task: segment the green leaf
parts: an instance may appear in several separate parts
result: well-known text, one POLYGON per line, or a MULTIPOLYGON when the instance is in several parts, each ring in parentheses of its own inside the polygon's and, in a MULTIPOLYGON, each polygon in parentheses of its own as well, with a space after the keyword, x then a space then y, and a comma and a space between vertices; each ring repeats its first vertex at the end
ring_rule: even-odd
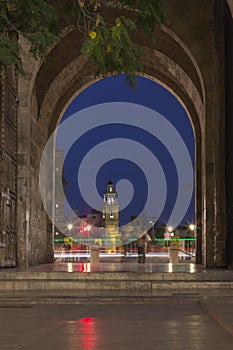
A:
POLYGON ((127 77, 127 83, 132 86, 135 84, 136 73, 144 70, 140 61, 141 53, 138 46, 133 43, 129 33, 136 30, 140 27, 144 32, 152 37, 154 26, 163 22, 164 18, 165 6, 166 0, 120 0, 116 1, 98 0, 98 3, 103 5, 107 2, 109 6, 118 7, 126 6, 131 8, 133 12, 133 18, 123 16, 116 18, 114 25, 110 26, 105 24, 104 18, 100 16, 99 7, 96 8, 96 1, 86 0, 81 8, 77 0, 66 0, 62 2, 59 0, 48 1, 44 0, 0 0, 0 64, 1 68, 5 68, 15 64, 19 71, 22 72, 22 65, 20 57, 20 47, 17 40, 19 34, 27 38, 32 44, 30 52, 37 59, 46 59, 48 48, 59 40, 58 22, 70 24, 70 15, 78 24, 77 28, 83 33, 84 42, 81 49, 81 53, 88 54, 97 67, 96 75, 100 74, 105 76, 111 72, 115 72, 117 74, 126 73, 127 77), (90 27, 93 32, 90 36, 90 27))
POLYGON ((22 74, 23 72, 22 67, 22 63, 20 57, 20 49, 19 45, 17 41, 13 41, 8 37, 5 35, 0 34, 0 64, 1 70, 3 70, 10 66, 15 65, 22 74))
POLYGON ((136 28, 132 20, 121 17, 116 19, 115 25, 111 27, 107 27, 103 22, 101 26, 93 26, 92 31, 96 33, 96 37, 94 40, 87 35, 82 47, 81 52, 89 55, 91 59, 98 67, 97 75, 101 75, 105 76, 109 73, 115 72, 118 74, 125 73, 127 77, 126 81, 129 86, 134 86, 136 82, 136 72, 144 70, 138 58, 139 53, 140 51, 138 46, 133 43, 128 32, 127 27, 134 29, 136 28))

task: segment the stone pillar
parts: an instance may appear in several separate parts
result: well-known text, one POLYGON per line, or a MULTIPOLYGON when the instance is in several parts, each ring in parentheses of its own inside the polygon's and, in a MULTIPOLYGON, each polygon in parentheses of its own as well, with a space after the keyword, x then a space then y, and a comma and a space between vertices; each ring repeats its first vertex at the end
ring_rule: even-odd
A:
POLYGON ((30 251, 30 198, 31 194, 30 185, 30 121, 30 115, 28 112, 27 103, 28 89, 26 77, 24 78, 20 77, 19 80, 19 93, 20 95, 18 111, 18 150, 17 161, 18 165, 17 188, 17 193, 18 197, 17 204, 17 225, 18 229, 17 236, 17 266, 22 266, 29 267, 30 251))
POLYGON ((47 250, 47 236, 49 233, 46 226, 46 215, 42 206, 39 188, 39 172, 40 158, 45 142, 47 134, 42 131, 39 127, 37 119, 37 103, 34 86, 34 80, 39 67, 40 63, 34 60, 28 53, 30 46, 25 39, 21 38, 20 40, 24 49, 22 54, 22 58, 25 75, 20 75, 18 81, 19 100, 18 111, 18 156, 17 193, 18 197, 17 204, 17 225, 18 229, 17 246, 17 266, 26 266, 34 265, 51 261, 51 255, 49 261, 47 250))
POLYGON ((232 116, 233 112, 233 70, 232 66, 233 58, 233 19, 227 4, 225 10, 226 21, 225 25, 226 30, 225 30, 226 68, 226 134, 226 161, 225 165, 226 173, 226 204, 227 226, 227 240, 226 244, 227 258, 227 266, 233 268, 233 156, 232 158, 233 150, 233 120, 232 116))
POLYGON ((99 246, 97 245, 93 246, 91 248, 91 253, 90 262, 93 263, 99 263, 99 246))
POLYGON ((225 151, 224 147, 225 143, 225 82, 224 27, 224 2, 214 1, 213 29, 212 38, 213 50, 212 65, 208 79, 206 105, 205 146, 206 144, 206 161, 204 166, 206 174, 205 183, 206 195, 203 199, 204 221, 205 226, 204 235, 204 243, 203 247, 206 252, 206 257, 204 263, 206 267, 222 267, 226 266, 226 223, 225 212, 226 208, 225 199, 225 151))
POLYGON ((226 267, 226 199, 225 176, 225 1, 215 1, 215 6, 214 10, 215 14, 215 20, 214 43, 215 47, 214 58, 214 86, 215 92, 214 115, 214 134, 215 132, 214 141, 215 139, 214 148, 214 165, 215 182, 214 205, 215 220, 214 221, 214 265, 220 267, 226 267))
POLYGON ((176 264, 180 263, 179 262, 179 258, 178 254, 179 250, 179 242, 178 240, 176 241, 171 241, 169 252, 169 263, 176 264))

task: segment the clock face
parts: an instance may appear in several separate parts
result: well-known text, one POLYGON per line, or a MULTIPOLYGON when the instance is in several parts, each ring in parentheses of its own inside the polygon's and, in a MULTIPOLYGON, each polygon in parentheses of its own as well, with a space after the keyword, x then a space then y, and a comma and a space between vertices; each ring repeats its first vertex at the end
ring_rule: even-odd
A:
POLYGON ((115 198, 112 196, 108 196, 107 198, 107 202, 110 204, 115 202, 115 198))

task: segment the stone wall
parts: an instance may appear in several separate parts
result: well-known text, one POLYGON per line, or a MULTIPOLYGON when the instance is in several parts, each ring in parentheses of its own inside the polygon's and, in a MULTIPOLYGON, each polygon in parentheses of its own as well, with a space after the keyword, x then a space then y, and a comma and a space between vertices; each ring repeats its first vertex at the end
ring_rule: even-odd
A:
POLYGON ((16 211, 17 189, 17 181, 16 177, 17 165, 17 158, 16 154, 17 142, 17 76, 15 67, 10 68, 0 75, 0 267, 7 267, 16 266, 16 247, 17 243, 16 226, 16 211))
MULTIPOLYGON (((168 0, 166 25, 155 29, 156 42, 152 43, 139 32, 132 38, 146 50, 143 59, 146 76, 159 82, 171 91, 176 96, 186 109, 193 125, 196 141, 196 214, 198 247, 197 261, 209 267, 226 265, 225 175, 224 159, 225 129, 225 63, 224 46, 225 2, 217 0, 168 0)), ((42 64, 31 59, 27 53, 28 47, 26 42, 22 43, 25 48, 23 58, 26 75, 19 78, 19 110, 18 153, 19 157, 18 170, 18 266, 26 266, 51 261, 53 245, 53 230, 44 212, 38 188, 38 172, 41 155, 47 139, 54 129, 65 107, 71 99, 85 87, 95 81, 94 76, 95 68, 85 56, 80 55, 81 36, 72 26, 65 31, 61 44, 51 49, 46 62, 42 64)), ((228 85, 226 94, 229 112, 232 107, 230 100, 230 79, 228 85)), ((119 12, 109 11, 109 19, 113 19, 119 12)), ((226 144, 230 152, 232 145, 230 141, 226 144)), ((228 196, 228 203, 233 203, 232 196, 228 196)), ((229 182, 228 189, 233 185, 229 182)), ((230 225, 230 220, 228 220, 228 230, 230 225)), ((227 64, 232 64, 228 59, 227 64)))
POLYGON ((227 255, 227 264, 229 267, 233 267, 233 70, 232 66, 233 58, 233 21, 232 16, 227 6, 225 10, 226 20, 225 27, 226 39, 225 54, 226 60, 225 73, 226 81, 225 79, 226 87, 226 124, 225 122, 226 130, 226 161, 225 165, 226 169, 226 204, 227 226, 227 243, 226 247, 227 255))
POLYGON ((47 130, 40 129, 37 120, 38 111, 37 106, 37 102, 34 85, 34 81, 40 62, 37 62, 28 55, 29 44, 21 37, 21 42, 24 48, 24 52, 22 58, 25 70, 25 76, 19 76, 18 88, 19 94, 18 121, 18 201, 17 212, 18 234, 18 257, 17 266, 27 266, 34 265, 51 261, 51 254, 48 253, 48 240, 51 235, 47 230, 47 218, 41 200, 39 188, 39 168, 41 153, 47 138, 47 130))

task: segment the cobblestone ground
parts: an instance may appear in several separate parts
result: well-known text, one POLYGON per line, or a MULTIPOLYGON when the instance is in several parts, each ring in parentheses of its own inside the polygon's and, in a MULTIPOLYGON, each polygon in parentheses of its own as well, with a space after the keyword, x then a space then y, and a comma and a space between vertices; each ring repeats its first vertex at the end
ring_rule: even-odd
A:
POLYGON ((128 349, 133 350, 144 349, 173 350, 208 350, 233 350, 233 337, 223 329, 207 311, 198 300, 189 301, 185 300, 176 301, 166 300, 145 304, 135 304, 126 303, 116 305, 112 304, 92 305, 25 305, 1 305, 0 310, 0 349, 52 350, 121 350, 128 349))

